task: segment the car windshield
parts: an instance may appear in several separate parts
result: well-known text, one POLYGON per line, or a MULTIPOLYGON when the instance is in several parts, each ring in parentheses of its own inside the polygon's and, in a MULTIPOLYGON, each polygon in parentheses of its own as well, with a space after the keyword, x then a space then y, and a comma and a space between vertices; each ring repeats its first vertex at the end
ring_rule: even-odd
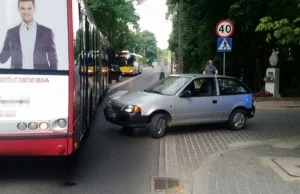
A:
POLYGON ((165 79, 158 82, 149 88, 143 91, 147 92, 160 94, 165 95, 175 95, 185 84, 191 80, 191 78, 186 77, 174 76, 170 76, 165 79))

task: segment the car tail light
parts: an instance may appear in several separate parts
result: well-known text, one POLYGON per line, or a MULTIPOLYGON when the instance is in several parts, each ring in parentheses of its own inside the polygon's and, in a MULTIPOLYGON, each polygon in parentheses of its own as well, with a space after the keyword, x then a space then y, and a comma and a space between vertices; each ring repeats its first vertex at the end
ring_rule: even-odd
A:
POLYGON ((40 123, 39 128, 43 130, 44 130, 48 129, 49 125, 49 124, 45 122, 41 122, 43 123, 40 123))

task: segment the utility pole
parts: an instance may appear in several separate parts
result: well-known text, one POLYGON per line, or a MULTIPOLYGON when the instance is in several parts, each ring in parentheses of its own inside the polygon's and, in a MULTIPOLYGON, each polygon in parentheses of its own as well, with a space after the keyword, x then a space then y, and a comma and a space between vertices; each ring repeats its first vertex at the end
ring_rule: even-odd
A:
POLYGON ((179 73, 182 73, 183 71, 183 0, 180 0, 179 3, 179 39, 178 44, 179 42, 178 47, 178 66, 179 70, 178 68, 179 73))

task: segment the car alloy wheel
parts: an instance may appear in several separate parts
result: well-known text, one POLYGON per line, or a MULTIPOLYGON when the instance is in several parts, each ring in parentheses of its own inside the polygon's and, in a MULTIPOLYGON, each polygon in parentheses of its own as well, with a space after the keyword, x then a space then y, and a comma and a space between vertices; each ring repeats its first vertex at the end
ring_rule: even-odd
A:
POLYGON ((244 128, 246 124, 247 119, 246 114, 246 112, 245 111, 241 109, 236 109, 238 110, 233 111, 231 115, 230 114, 229 122, 229 126, 231 130, 239 130, 244 128))
POLYGON ((240 128, 244 125, 245 121, 245 118, 243 114, 241 113, 236 113, 233 118, 233 123, 234 127, 239 128, 240 128))
POLYGON ((153 138, 160 138, 164 136, 166 132, 167 128, 167 119, 165 115, 163 114, 156 114, 152 117, 150 125, 150 133, 153 138))
POLYGON ((156 133, 160 134, 163 134, 165 132, 166 128, 166 122, 165 117, 164 119, 163 117, 159 119, 157 126, 157 130, 158 132, 156 133))

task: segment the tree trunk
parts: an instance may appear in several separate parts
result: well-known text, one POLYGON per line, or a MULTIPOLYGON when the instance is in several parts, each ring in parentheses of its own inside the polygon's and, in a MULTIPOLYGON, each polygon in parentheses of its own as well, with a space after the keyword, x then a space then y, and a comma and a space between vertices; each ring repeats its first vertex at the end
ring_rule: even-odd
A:
POLYGON ((178 49, 178 73, 182 73, 183 71, 183 0, 180 0, 179 5, 179 29, 178 27, 179 31, 179 39, 178 44, 179 42, 178 49))

